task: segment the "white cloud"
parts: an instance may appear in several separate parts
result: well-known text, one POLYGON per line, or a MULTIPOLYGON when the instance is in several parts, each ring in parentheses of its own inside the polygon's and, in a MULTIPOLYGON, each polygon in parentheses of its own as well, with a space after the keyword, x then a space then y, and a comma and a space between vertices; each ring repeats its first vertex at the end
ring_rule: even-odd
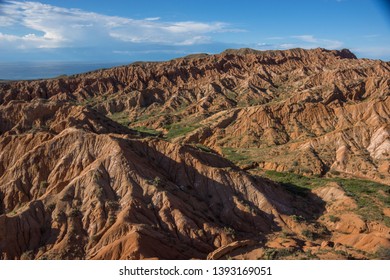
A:
POLYGON ((284 37, 274 36, 276 37, 271 37, 265 38, 268 40, 280 40, 284 39, 284 37))
POLYGON ((56 42, 52 39, 48 37, 41 37, 31 33, 21 36, 0 33, 0 48, 1 46, 10 47, 14 47, 18 49, 37 48, 53 48, 56 44, 56 42))
POLYGON ((228 29, 228 24, 219 22, 197 22, 193 21, 175 22, 162 22, 158 16, 140 20, 122 17, 112 16, 75 9, 63 8, 37 2, 6 1, 1 7, 0 26, 5 27, 12 27, 12 30, 18 30, 18 34, 8 32, 0 35, 0 47, 17 48, 44 48, 85 47, 97 45, 110 45, 112 41, 132 43, 151 43, 175 45, 190 45, 211 42, 211 33, 222 32, 234 32, 228 29), (18 35, 22 33, 26 35, 18 35))
POLYGON ((377 46, 379 47, 369 47, 353 48, 350 50, 357 53, 359 57, 381 58, 383 58, 388 61, 390 60, 390 47, 383 47, 377 46))
POLYGON ((181 42, 176 43, 175 45, 179 45, 186 46, 198 44, 203 44, 211 42, 211 37, 207 36, 196 36, 189 39, 187 39, 181 42))
POLYGON ((297 36, 292 36, 290 37, 295 38, 305 42, 313 43, 317 43, 318 41, 319 40, 313 37, 315 36, 311 35, 301 35, 297 36))
POLYGON ((282 49, 299 48, 303 48, 308 49, 320 47, 328 49, 338 49, 343 46, 343 42, 336 40, 318 38, 313 35, 293 35, 295 36, 281 37, 270 37, 265 40, 270 40, 274 42, 270 44, 265 43, 261 43, 258 45, 266 45, 270 47, 270 49, 282 49), (275 40, 280 41, 280 43, 275 43, 275 40))
POLYGON ((296 39, 301 42, 294 42, 296 43, 293 43, 299 47, 306 48, 315 48, 319 47, 327 49, 338 49, 342 47, 343 46, 343 42, 336 40, 332 40, 328 39, 318 38, 313 35, 296 35, 294 36, 290 36, 290 38, 295 39, 296 39))
POLYGON ((181 50, 163 49, 148 49, 146 50, 141 50, 125 51, 115 50, 111 52, 114 54, 128 56, 133 56, 136 54, 152 54, 156 53, 159 54, 163 53, 174 54, 184 55, 188 54, 188 52, 181 50))
POLYGON ((301 41, 306 43, 310 43, 309 47, 321 47, 329 49, 337 49, 341 47, 342 47, 343 43, 341 41, 335 40, 326 39, 318 38, 312 35, 299 35, 297 36, 291 36, 291 38, 297 39, 301 41))
POLYGON ((225 28, 226 24, 222 23, 217 23, 211 24, 198 22, 194 22, 188 21, 190 22, 180 22, 168 24, 164 25, 166 26, 161 26, 161 29, 167 31, 171 33, 177 33, 177 34, 190 32, 203 33, 213 32, 222 30, 225 28))
POLYGON ((279 45, 281 49, 289 49, 293 48, 298 47, 297 45, 290 43, 284 43, 279 45))
POLYGON ((320 42, 323 47, 329 49, 339 49, 343 46, 343 42, 336 40, 334 40, 322 39, 320 42))
POLYGON ((145 18, 144 20, 151 21, 155 21, 160 20, 160 17, 147 17, 149 18, 145 18))
POLYGON ((368 38, 369 39, 373 38, 377 38, 381 36, 378 34, 370 34, 368 35, 361 36, 364 38, 368 38))

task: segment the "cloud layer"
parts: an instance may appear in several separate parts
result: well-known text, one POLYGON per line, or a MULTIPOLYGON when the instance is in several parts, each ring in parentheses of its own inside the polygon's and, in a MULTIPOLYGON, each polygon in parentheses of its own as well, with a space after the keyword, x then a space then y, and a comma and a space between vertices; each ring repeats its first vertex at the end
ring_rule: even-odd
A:
POLYGON ((267 26, 268 22, 249 20, 240 25, 247 30, 240 30, 226 22, 214 21, 209 22, 189 20, 185 21, 167 21, 158 14, 152 17, 136 18, 112 16, 85 10, 59 7, 34 1, 9 0, 4 1, 0 0, 0 61, 61 60, 113 60, 132 59, 157 60, 168 59, 181 55, 200 52, 217 53, 227 48, 239 48, 246 47, 260 49, 286 49, 299 47, 308 49, 320 47, 330 49, 351 48, 360 56, 385 59, 389 57, 388 40, 376 30, 362 34, 340 37, 336 31, 331 39, 320 32, 297 34, 289 33, 288 26, 281 35, 278 29, 272 34, 272 29, 265 32, 273 37, 264 38, 260 27, 267 26))
POLYGON ((7 1, 1 4, 0 25, 0 47, 5 47, 21 49, 38 48, 90 47, 96 45, 102 46, 114 41, 129 43, 145 43, 175 45, 190 45, 210 42, 213 33, 234 31, 228 28, 228 24, 221 22, 197 22, 193 21, 173 22, 164 22, 158 17, 139 19, 111 16, 75 9, 62 8, 37 2, 7 1))
POLYGON ((307 49, 320 47, 328 49, 338 49, 343 47, 344 43, 340 41, 320 38, 318 38, 313 35, 293 35, 295 36, 279 37, 272 37, 266 38, 267 43, 259 43, 257 47, 265 49, 267 48, 278 49, 283 49, 296 48, 298 47, 307 49))

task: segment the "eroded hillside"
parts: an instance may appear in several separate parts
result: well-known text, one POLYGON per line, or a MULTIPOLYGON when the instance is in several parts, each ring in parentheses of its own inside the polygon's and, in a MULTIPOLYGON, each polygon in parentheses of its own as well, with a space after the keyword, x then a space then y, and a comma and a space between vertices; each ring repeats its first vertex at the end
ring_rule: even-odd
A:
POLYGON ((254 164, 269 170, 286 171, 309 175, 323 175, 334 172, 389 183, 389 106, 390 68, 389 63, 375 60, 357 59, 349 50, 331 51, 322 49, 308 50, 296 49, 284 51, 263 51, 245 50, 227 50, 219 55, 198 55, 162 63, 142 63, 65 78, 46 81, 20 82, 2 86, 0 101, 4 105, 15 99, 28 101, 37 98, 54 100, 71 101, 92 107, 99 112, 131 128, 156 134, 160 133, 171 139, 184 143, 198 143, 206 146, 242 165, 254 164))
POLYGON ((262 52, 244 49, 226 51, 218 55, 197 55, 160 63, 140 63, 68 77, 48 80, 5 82, 0 85, 0 254, 3 259, 54 259, 129 259, 152 258, 186 259, 191 258, 386 258, 390 248, 389 123, 390 64, 386 62, 358 59, 349 51, 307 50, 298 49, 262 52), (289 179, 267 170, 290 172, 289 179), (380 183, 349 179, 351 177, 375 181, 380 183))

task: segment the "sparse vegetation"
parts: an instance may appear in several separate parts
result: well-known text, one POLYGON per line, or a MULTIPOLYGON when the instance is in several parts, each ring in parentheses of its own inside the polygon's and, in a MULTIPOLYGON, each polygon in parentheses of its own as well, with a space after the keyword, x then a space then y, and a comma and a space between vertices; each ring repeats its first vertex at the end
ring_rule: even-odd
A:
POLYGON ((213 151, 208 147, 202 144, 198 143, 194 145, 196 146, 195 147, 199 149, 200 150, 204 151, 205 152, 212 153, 213 151))
POLYGON ((304 259, 310 260, 319 259, 317 256, 312 253, 312 250, 307 250, 305 253, 305 257, 304 259))
POLYGON ((20 260, 33 260, 34 258, 34 252, 31 250, 23 252, 20 258, 20 260))
POLYGON ((293 185, 293 186, 305 189, 311 189, 324 185, 324 179, 322 178, 313 177, 309 177, 293 173, 288 173, 273 171, 266 171, 264 175, 268 178, 275 181, 280 183, 284 186, 288 187, 293 185))
POLYGON ((310 240, 314 240, 315 237, 313 232, 307 229, 303 229, 305 230, 302 230, 301 234, 310 240))
POLYGON ((336 216, 332 215, 331 216, 330 214, 329 219, 332 223, 336 223, 336 222, 340 221, 340 218, 336 216))
POLYGON ((293 215, 290 217, 294 220, 292 221, 299 222, 305 221, 305 218, 299 215, 293 215))
POLYGON ((232 162, 235 163, 244 162, 248 160, 250 158, 246 155, 245 155, 234 148, 222 148, 223 155, 232 162))
POLYGON ((162 132, 160 131, 158 131, 152 128, 141 126, 137 127, 130 127, 134 130, 138 131, 142 133, 150 134, 152 136, 161 136, 162 134, 162 132))
POLYGON ((380 247, 376 252, 374 256, 376 259, 385 260, 390 260, 390 248, 380 247))
POLYGON ((236 232, 233 228, 229 227, 224 227, 224 232, 228 235, 229 235, 234 239, 235 239, 236 233, 236 232))
POLYGON ((109 215, 108 219, 108 223, 111 225, 115 223, 116 220, 116 216, 112 215, 109 215))
POLYGON ((109 200, 111 201, 107 201, 107 208, 112 211, 116 211, 120 208, 120 204, 116 201, 109 200))
POLYGON ((54 221, 58 223, 59 223, 63 222, 66 218, 66 214, 61 210, 59 211, 58 211, 56 216, 54 217, 54 221))
POLYGON ((266 249, 265 249, 263 257, 266 260, 274 260, 283 259, 289 256, 295 255, 294 254, 294 250, 289 248, 268 248, 266 249))
POLYGON ((162 182, 160 177, 156 176, 153 180, 149 180, 149 183, 157 187, 159 187, 161 185, 161 181, 162 182))
POLYGON ((52 204, 47 205, 47 209, 49 212, 53 212, 54 208, 55 210, 56 204, 54 203, 50 203, 52 204))
POLYGON ((81 216, 81 211, 77 208, 73 207, 70 212, 69 215, 69 217, 77 217, 81 216))
POLYGON ((38 193, 40 196, 44 194, 48 186, 49 185, 47 181, 43 180, 45 181, 41 181, 39 185, 39 188, 38 193))
POLYGON ((285 238, 287 238, 293 236, 294 234, 290 232, 282 231, 282 234, 281 232, 280 237, 285 238))
POLYGON ((385 195, 390 193, 390 186, 366 180, 355 179, 337 178, 310 177, 291 173, 285 173, 273 171, 267 171, 263 174, 270 179, 280 183, 280 184, 296 194, 305 193, 305 188, 307 191, 325 185, 331 182, 336 182, 345 190, 346 194, 356 200, 358 207, 356 211, 365 221, 379 221, 390 227, 390 218, 384 215, 382 211, 383 207, 390 207, 390 195, 385 195))
POLYGON ((40 188, 47 188, 48 186, 48 182, 44 180, 45 181, 41 181, 40 184, 40 188))
POLYGON ((96 196, 100 198, 101 197, 104 195, 104 190, 102 186, 98 185, 96 188, 96 196))
POLYGON ((130 123, 128 113, 124 111, 120 112, 117 112, 106 116, 108 117, 114 121, 124 126, 128 126, 130 123))
POLYGON ((191 125, 187 124, 177 123, 178 124, 174 124, 166 126, 166 130, 167 128, 169 131, 166 135, 165 137, 168 139, 172 139, 186 134, 193 131, 194 130, 200 126, 198 125, 191 125))
POLYGON ((340 184, 343 187, 347 194, 356 200, 358 206, 357 213, 362 216, 364 220, 369 221, 381 221, 390 227, 390 218, 384 215, 382 211, 384 207, 390 207, 390 197, 382 194, 390 192, 390 186, 388 186, 370 181, 364 180, 335 178, 334 180, 340 184))

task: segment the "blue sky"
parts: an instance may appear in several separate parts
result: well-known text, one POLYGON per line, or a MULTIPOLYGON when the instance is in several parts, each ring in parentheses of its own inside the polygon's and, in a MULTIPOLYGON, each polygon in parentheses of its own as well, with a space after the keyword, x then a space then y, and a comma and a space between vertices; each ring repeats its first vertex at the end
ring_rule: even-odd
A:
POLYGON ((390 60, 390 6, 388 1, 362 0, 243 0, 237 1, 223 0, 199 0, 195 1, 173 0, 156 1, 130 0, 125 1, 113 0, 107 1, 85 0, 54 0, 52 1, 0 1, 0 61, 114 61, 163 60, 198 52, 217 53, 227 48, 236 48, 247 47, 264 50, 268 49, 309 48, 321 47, 331 49, 349 48, 360 57, 390 60))

